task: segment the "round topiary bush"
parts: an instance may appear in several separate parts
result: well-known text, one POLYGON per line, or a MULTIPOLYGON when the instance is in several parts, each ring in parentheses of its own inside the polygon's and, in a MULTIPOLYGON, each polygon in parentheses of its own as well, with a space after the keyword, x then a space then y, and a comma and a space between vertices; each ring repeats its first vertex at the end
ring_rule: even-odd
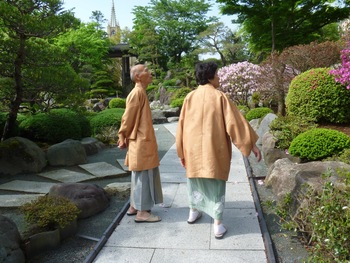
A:
POLYGON ((339 153, 345 149, 350 148, 350 137, 343 133, 335 130, 322 128, 314 128, 298 135, 291 143, 288 151, 291 155, 300 157, 301 159, 309 161, 321 160, 325 158, 329 157, 335 154, 339 153))
POLYGON ((126 100, 122 98, 114 98, 109 101, 109 105, 108 105, 110 109, 113 108, 121 108, 125 109, 126 105, 126 100))
POLYGON ((122 116, 125 110, 125 109, 118 108, 114 108, 112 109, 107 109, 100 112, 94 116, 90 118, 90 124, 94 135, 99 134, 104 128, 109 127, 113 127, 119 128, 120 126, 122 116))
POLYGON ((348 114, 350 106, 350 90, 347 90, 345 86, 335 82, 334 76, 329 74, 330 68, 318 68, 316 69, 312 69, 297 76, 291 82, 286 99, 286 107, 288 115, 295 115, 303 117, 308 117, 313 119, 319 123, 346 123, 350 121, 350 114, 348 114))
POLYGON ((31 140, 35 141, 51 143, 58 143, 63 141, 67 139, 75 139, 80 140, 82 137, 82 129, 79 122, 79 118, 77 118, 77 114, 71 114, 64 110, 62 111, 57 110, 49 113, 39 113, 35 115, 30 115, 20 123, 20 135, 31 140))
POLYGON ((265 116, 269 113, 273 113, 273 110, 269 108, 265 107, 261 107, 259 108, 255 108, 250 110, 245 116, 248 121, 255 119, 263 118, 265 116))
POLYGON ((91 136, 91 128, 89 119, 87 117, 87 113, 83 114, 84 113, 79 113, 69 109, 62 108, 60 109, 52 109, 50 112, 50 114, 57 114, 65 116, 70 119, 73 119, 79 124, 81 132, 81 137, 87 137, 91 136))

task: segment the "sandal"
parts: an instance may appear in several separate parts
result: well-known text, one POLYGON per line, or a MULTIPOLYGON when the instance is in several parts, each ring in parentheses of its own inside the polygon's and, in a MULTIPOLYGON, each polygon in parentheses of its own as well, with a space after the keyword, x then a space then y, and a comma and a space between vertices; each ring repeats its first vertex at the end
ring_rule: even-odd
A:
POLYGON ((135 218, 134 221, 137 223, 153 223, 161 221, 161 218, 158 216, 156 216, 152 214, 151 213, 147 219, 139 219, 135 218))

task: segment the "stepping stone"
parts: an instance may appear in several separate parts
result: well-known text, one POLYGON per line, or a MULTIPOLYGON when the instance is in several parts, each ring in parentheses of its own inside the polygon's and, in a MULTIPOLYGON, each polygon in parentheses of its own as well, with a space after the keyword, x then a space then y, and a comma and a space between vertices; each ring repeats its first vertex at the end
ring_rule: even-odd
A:
POLYGON ((57 183, 38 182, 32 181, 19 180, 15 180, 4 184, 0 185, 0 189, 2 190, 15 191, 20 192, 37 193, 44 194, 48 193, 51 187, 57 183))
POLYGON ((21 195, 0 195, 0 207, 19 207, 28 202, 34 201, 35 200, 40 196, 42 196, 42 194, 25 194, 21 195))
POLYGON ((98 163, 93 163, 80 165, 78 166, 87 171, 96 177, 99 178, 111 176, 120 175, 124 175, 127 173, 123 170, 119 169, 116 167, 108 163, 104 162, 96 162, 98 163))
POLYGON ((126 159, 117 159, 118 164, 124 169, 122 170, 129 171, 128 167, 124 164, 125 160, 126 159))
POLYGON ((91 175, 68 170, 66 169, 58 169, 60 170, 56 170, 48 172, 37 174, 40 176, 54 180, 65 183, 74 183, 92 179, 96 178, 95 177, 91 175))

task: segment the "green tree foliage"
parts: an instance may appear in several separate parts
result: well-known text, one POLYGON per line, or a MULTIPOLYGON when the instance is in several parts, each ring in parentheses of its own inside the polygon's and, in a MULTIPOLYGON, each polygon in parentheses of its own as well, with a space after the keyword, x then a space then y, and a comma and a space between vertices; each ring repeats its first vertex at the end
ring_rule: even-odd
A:
POLYGON ((80 24, 78 28, 73 28, 55 38, 54 43, 65 51, 66 58, 70 64, 77 73, 81 72, 84 66, 91 65, 94 69, 98 70, 105 69, 107 65, 111 63, 107 56, 111 43, 105 35, 105 32, 101 30, 96 30, 97 23, 90 23, 88 24, 80 24))
POLYGON ((0 51, 3 55, 0 58, 0 78, 9 78, 13 80, 13 86, 6 86, 9 90, 7 99, 9 112, 5 127, 2 135, 2 139, 8 138, 15 127, 16 120, 19 109, 26 95, 35 93, 32 89, 36 88, 35 82, 47 73, 46 71, 38 69, 38 67, 44 68, 61 67, 62 70, 67 69, 67 64, 61 62, 60 50, 52 46, 48 40, 67 30, 77 24, 78 22, 70 11, 63 11, 62 6, 63 2, 59 0, 40 0, 36 1, 28 0, 19 1, 11 0, 0 1, 0 51))
POLYGON ((117 91, 114 83, 109 73, 105 71, 99 71, 95 73, 93 77, 93 83, 91 86, 90 97, 95 98, 105 98, 109 96, 115 96, 117 91))
POLYGON ((279 115, 285 115, 285 99, 289 90, 289 86, 293 78, 299 74, 313 68, 328 67, 340 62, 339 53, 343 46, 342 42, 326 41, 321 43, 312 42, 312 43, 305 45, 299 45, 287 48, 280 53, 274 52, 262 63, 260 64, 262 72, 259 79, 258 91, 264 101, 277 103, 278 107, 277 111, 279 115))
POLYGON ((318 123, 348 123, 350 120, 349 110, 350 104, 350 90, 346 89, 343 85, 336 83, 334 77, 329 74, 329 68, 318 68, 316 69, 312 69, 299 75, 292 80, 286 99, 287 113, 289 115, 294 115, 302 117, 304 116, 314 120, 318 123))
POLYGON ((184 54, 189 54, 199 47, 197 38, 198 34, 206 29, 209 23, 215 21, 217 18, 207 18, 206 14, 210 10, 210 5, 204 0, 151 0, 149 6, 138 6, 134 8, 133 12, 135 16, 134 25, 134 34, 130 36, 131 46, 140 54, 141 49, 146 47, 148 41, 150 48, 154 51, 146 53, 154 55, 143 58, 153 62, 155 58, 163 58, 163 66, 165 69, 164 61, 169 61, 172 63, 180 63, 184 54))
POLYGON ((247 35, 250 47, 253 51, 258 52, 265 51, 269 53, 276 50, 280 51, 287 47, 302 44, 306 44, 316 40, 323 40, 327 39, 324 34, 328 31, 323 29, 325 26, 349 17, 350 12, 349 1, 336 1, 312 0, 293 1, 295 0, 281 1, 239 0, 217 0, 217 2, 223 4, 221 7, 223 14, 238 16, 236 22, 242 24, 247 35))

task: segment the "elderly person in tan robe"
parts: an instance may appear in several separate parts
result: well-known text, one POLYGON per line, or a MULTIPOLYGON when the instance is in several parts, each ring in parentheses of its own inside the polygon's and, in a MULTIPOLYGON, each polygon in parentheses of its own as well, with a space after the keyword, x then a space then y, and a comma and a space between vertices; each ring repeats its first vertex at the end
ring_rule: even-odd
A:
POLYGON ((190 210, 189 217, 187 222, 191 224, 197 221, 202 215, 202 211, 211 216, 214 220, 214 234, 217 239, 222 238, 226 232, 226 227, 222 224, 222 220, 224 207, 226 182, 228 179, 232 154, 232 147, 231 142, 241 151, 244 156, 249 156, 252 150, 259 162, 261 158, 260 151, 255 144, 258 138, 257 135, 232 101, 222 92, 216 89, 219 87, 219 78, 217 74, 217 65, 213 62, 201 63, 196 65, 196 80, 199 85, 197 89, 188 94, 185 98, 179 119, 176 135, 176 141, 177 153, 180 159, 181 163, 186 169, 187 184, 190 210))
POLYGON ((118 147, 122 149, 128 148, 125 161, 125 165, 132 171, 131 176, 131 187, 130 206, 127 212, 128 215, 136 215, 135 222, 157 222, 162 219, 158 216, 154 215, 150 213, 151 208, 156 204, 163 202, 163 198, 160 179, 159 168, 160 163, 158 153, 158 148, 152 121, 152 116, 146 91, 147 86, 152 82, 152 76, 148 69, 145 65, 139 64, 131 68, 130 76, 132 81, 135 82, 135 86, 126 99, 126 108, 121 121, 121 125, 118 134, 118 147))

